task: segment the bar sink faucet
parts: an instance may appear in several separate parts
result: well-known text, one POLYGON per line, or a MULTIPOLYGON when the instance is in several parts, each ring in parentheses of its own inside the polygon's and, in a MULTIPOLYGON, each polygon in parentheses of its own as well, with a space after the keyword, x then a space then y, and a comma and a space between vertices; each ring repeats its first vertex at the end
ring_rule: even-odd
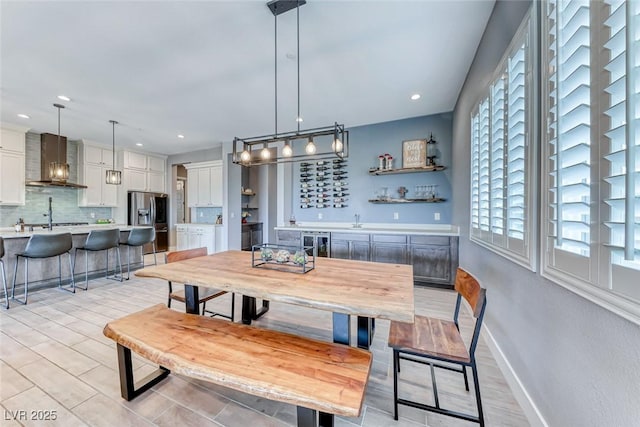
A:
POLYGON ((49 197, 48 200, 48 213, 42 215, 48 217, 48 230, 51 231, 53 226, 52 219, 52 197, 49 197))
POLYGON ((362 226, 362 224, 360 222, 360 215, 358 214, 356 214, 354 215, 355 219, 355 224, 353 224, 353 227, 356 228, 361 228, 362 226))

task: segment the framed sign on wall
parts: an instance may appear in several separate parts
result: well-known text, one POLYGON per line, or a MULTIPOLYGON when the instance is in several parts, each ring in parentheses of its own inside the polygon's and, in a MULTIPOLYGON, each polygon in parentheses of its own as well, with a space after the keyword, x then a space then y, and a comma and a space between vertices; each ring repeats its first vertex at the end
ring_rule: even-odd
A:
POLYGON ((417 140, 409 140, 403 141, 403 162, 402 167, 405 168, 426 167, 426 149, 427 143, 426 139, 419 139, 417 140))

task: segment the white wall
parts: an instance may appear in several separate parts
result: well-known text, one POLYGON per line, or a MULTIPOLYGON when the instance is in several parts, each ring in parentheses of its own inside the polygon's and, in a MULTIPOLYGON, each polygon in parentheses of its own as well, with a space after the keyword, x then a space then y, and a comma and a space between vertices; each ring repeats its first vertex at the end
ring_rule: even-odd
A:
POLYGON ((486 30, 454 111, 453 146, 453 223, 461 226, 460 247, 460 266, 474 274, 487 289, 487 308, 485 323, 544 419, 549 426, 640 426, 640 327, 561 287, 469 241, 470 110, 480 96, 511 39, 532 2, 526 1, 497 1, 486 30))

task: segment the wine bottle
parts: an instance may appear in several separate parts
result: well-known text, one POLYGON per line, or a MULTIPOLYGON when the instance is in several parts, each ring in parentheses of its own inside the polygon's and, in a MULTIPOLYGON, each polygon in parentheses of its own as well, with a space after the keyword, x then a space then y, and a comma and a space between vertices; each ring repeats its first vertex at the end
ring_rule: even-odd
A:
POLYGON ((329 183, 327 182, 318 182, 316 185, 316 187, 324 187, 329 185, 329 183))
POLYGON ((316 204, 315 207, 318 208, 325 208, 330 206, 327 204, 316 204))
POLYGON ((340 203, 344 202, 348 200, 347 198, 339 197, 338 198, 334 198, 334 203, 340 203))
POLYGON ((348 205, 341 203, 334 203, 333 206, 335 208, 343 208, 348 206, 348 205))
POLYGON ((346 171, 339 170, 337 171, 333 171, 333 175, 343 175, 349 173, 346 171))
POLYGON ((304 178, 313 176, 313 174, 311 173, 301 173, 300 176, 302 178, 304 178))
POLYGON ((322 171, 330 169, 330 167, 326 166, 319 166, 315 169, 318 171, 322 171))
POLYGON ((300 208, 305 209, 307 209, 312 207, 312 205, 306 204, 302 204, 301 203, 300 208))
POLYGON ((343 197, 348 195, 350 193, 338 192, 333 194, 334 197, 343 197))
POLYGON ((308 182, 313 180, 313 178, 301 178, 300 181, 304 183, 304 182, 308 182))

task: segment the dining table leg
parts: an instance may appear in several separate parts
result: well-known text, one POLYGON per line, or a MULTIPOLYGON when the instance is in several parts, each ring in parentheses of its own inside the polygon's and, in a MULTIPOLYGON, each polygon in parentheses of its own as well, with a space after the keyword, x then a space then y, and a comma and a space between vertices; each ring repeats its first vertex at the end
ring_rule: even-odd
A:
POLYGON ((200 314, 199 309, 199 290, 197 286, 194 286, 186 284, 184 285, 185 293, 185 297, 186 313, 193 314, 200 314))
POLYGON ((373 337, 374 325, 374 319, 369 317, 358 316, 357 323, 357 344, 359 348, 367 349, 368 350, 372 342, 373 337))
POLYGON ((333 342, 348 345, 350 345, 350 315, 342 313, 333 312, 333 342))
POLYGON ((250 325, 255 316, 256 306, 256 301, 255 297, 249 297, 251 296, 242 295, 242 301, 241 320, 243 324, 250 325))

